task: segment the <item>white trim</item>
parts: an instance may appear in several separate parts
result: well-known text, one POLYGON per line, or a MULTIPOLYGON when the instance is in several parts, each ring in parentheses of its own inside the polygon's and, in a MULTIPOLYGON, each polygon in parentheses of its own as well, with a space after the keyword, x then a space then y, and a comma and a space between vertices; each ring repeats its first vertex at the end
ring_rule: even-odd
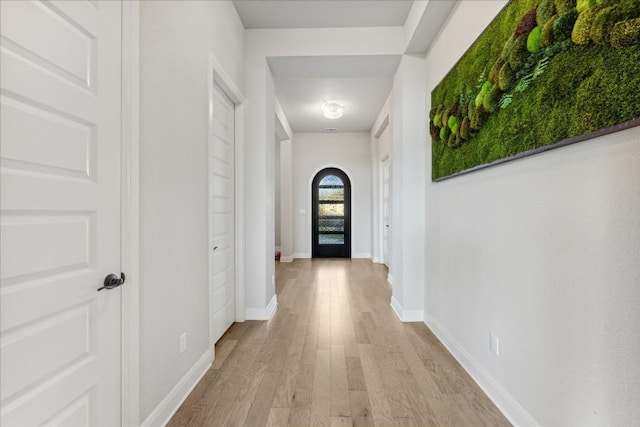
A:
POLYGON ((393 284, 393 277, 389 271, 387 278, 387 280, 392 286, 393 284))
POLYGON ((371 259, 371 254, 369 253, 353 253, 351 257, 353 259, 371 259))
POLYGON ((424 322, 424 310, 418 309, 404 309, 396 298, 392 296, 390 305, 398 317, 402 322, 424 322))
POLYGON ((377 257, 373 257, 372 260, 373 263, 379 263, 379 258, 377 257))
POLYGON ((221 64, 210 51, 209 53, 208 58, 209 65, 208 69, 213 71, 213 80, 235 105, 244 103, 245 97, 221 64))
POLYGON ((274 108, 276 119, 276 129, 278 128, 277 124, 279 123, 282 128, 284 135, 278 135, 279 141, 291 140, 293 137, 293 132, 285 114, 277 97, 275 97, 274 108))
POLYGON ((245 130, 246 103, 236 104, 235 115, 235 237, 236 241, 235 266, 236 283, 235 296, 236 301, 235 320, 242 323, 246 318, 245 293, 246 295, 245 280, 245 248, 246 244, 245 229, 245 130))
POLYGON ((274 295, 269 303, 266 307, 262 308, 258 308, 246 307, 246 320, 269 320, 275 312, 277 305, 277 297, 278 296, 274 295))
POLYGON ((392 202, 392 172, 393 172, 390 154, 388 152, 378 163, 378 172, 379 180, 378 184, 379 190, 379 204, 378 208, 379 222, 379 242, 378 240, 379 246, 380 262, 390 268, 390 252, 391 236, 388 234, 387 241, 388 250, 386 259, 384 252, 384 234, 386 225, 391 225, 384 223, 384 166, 385 162, 389 162, 389 174, 388 191, 389 213, 388 218, 390 224, 393 209, 392 202))
POLYGON ((388 111, 384 117, 379 127, 376 131, 374 135, 374 138, 378 139, 387 127, 389 124, 389 119, 390 115, 388 111))
POLYGON ((307 259, 311 258, 311 254, 309 253, 295 253, 291 256, 296 259, 307 259))
POLYGON ((403 312, 402 308, 400 304, 395 297, 395 296, 392 295, 390 304, 397 317, 402 321, 402 312, 403 312))
POLYGON ((144 421, 141 425, 141 427, 165 426, 169 421, 209 369, 213 361, 213 355, 211 350, 207 350, 180 380, 176 385, 144 421))
POLYGON ((121 77, 122 81, 121 118, 121 233, 121 269, 126 275, 126 281, 121 294, 121 426, 138 426, 140 422, 139 417, 140 400, 139 373, 139 198, 139 93, 140 89, 139 74, 139 58, 140 4, 138 0, 122 1, 122 52, 121 77))
POLYGON ((460 364, 511 423, 516 426, 524 426, 539 427, 540 425, 518 402, 511 394, 500 385, 498 381, 493 378, 458 342, 441 328, 436 320, 425 314, 425 320, 424 322, 427 326, 460 364))
POLYGON ((420 309, 404 309, 403 314, 403 322, 423 322, 424 320, 424 310, 420 309))
POLYGON ((275 246, 275 251, 282 251, 282 250, 281 246, 275 246))
MULTIPOLYGON (((246 318, 245 293, 245 237, 245 181, 244 177, 245 165, 244 155, 245 149, 245 124, 246 110, 245 97, 236 84, 213 54, 209 51, 207 75, 211 76, 208 82, 209 86, 217 85, 222 91, 235 105, 235 142, 234 162, 235 172, 235 216, 235 253, 234 257, 235 281, 235 320, 242 323, 246 318)), ((212 320, 210 312, 210 325, 212 320)))
POLYGON ((280 261, 280 262, 284 263, 288 263, 292 262, 295 258, 292 256, 281 256, 280 261))

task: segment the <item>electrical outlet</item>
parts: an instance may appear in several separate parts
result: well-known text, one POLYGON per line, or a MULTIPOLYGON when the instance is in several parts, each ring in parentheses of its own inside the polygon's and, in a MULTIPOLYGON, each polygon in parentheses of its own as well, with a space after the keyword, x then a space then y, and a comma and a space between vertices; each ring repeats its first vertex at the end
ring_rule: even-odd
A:
POLYGON ((272 286, 275 286, 275 275, 272 275, 272 286))
POLYGON ((181 355, 186 349, 187 347, 187 334, 186 332, 182 334, 181 333, 179 340, 179 351, 181 355))
POLYGON ((495 355, 499 357, 499 338, 492 333, 490 333, 490 349, 495 355))

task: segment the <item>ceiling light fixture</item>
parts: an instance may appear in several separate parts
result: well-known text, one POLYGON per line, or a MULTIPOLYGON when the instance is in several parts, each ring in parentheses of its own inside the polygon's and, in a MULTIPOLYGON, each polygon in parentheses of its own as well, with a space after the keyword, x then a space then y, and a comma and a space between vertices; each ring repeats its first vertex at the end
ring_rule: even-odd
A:
POLYGON ((342 117, 345 107, 342 105, 334 101, 329 102, 325 102, 322 107, 322 111, 325 118, 330 119, 337 119, 342 117))

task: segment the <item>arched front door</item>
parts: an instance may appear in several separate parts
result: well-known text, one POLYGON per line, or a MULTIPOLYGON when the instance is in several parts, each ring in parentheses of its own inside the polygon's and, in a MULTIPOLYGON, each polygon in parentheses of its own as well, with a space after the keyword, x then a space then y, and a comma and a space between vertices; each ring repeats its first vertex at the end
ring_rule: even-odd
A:
POLYGON ((326 168, 317 173, 313 180, 312 187, 312 257, 351 257, 351 187, 349 179, 344 172, 336 168, 326 168))

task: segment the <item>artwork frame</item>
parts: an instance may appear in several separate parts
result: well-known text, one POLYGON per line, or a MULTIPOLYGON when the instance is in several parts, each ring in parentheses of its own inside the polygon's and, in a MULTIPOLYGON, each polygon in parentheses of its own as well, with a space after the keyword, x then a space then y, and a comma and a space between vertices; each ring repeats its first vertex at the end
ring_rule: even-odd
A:
POLYGON ((429 124, 432 148, 432 181, 437 182, 640 125, 640 38, 640 0, 510 0, 432 91, 429 124), (509 46, 517 46, 516 54, 509 50, 509 46))

